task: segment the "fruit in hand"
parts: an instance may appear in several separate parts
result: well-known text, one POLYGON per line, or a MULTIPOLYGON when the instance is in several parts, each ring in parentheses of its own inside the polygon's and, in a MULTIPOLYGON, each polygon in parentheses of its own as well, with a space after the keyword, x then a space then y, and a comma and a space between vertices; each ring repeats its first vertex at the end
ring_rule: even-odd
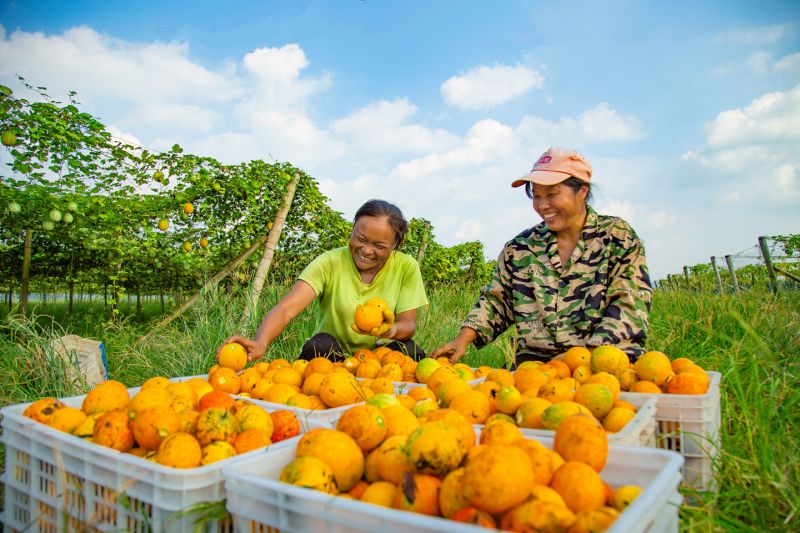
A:
POLYGON ((394 312, 389 309, 387 303, 382 299, 378 297, 373 297, 365 303, 357 306, 354 317, 354 321, 351 327, 357 333, 378 336, 382 335, 390 330, 395 318, 394 312))
POLYGON ((223 367, 229 368, 237 372, 241 370, 246 366, 248 358, 246 349, 241 344, 232 342, 223 346, 220 351, 218 357, 219 364, 223 367))

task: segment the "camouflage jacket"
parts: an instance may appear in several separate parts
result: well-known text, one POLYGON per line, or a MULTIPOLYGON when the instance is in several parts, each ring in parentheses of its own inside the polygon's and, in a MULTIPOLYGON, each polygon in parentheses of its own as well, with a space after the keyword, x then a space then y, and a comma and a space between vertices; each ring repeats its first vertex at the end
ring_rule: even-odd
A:
POLYGON ((652 292, 643 244, 629 224, 620 218, 599 215, 589 206, 582 234, 567 264, 562 267, 557 248, 556 236, 550 232, 544 222, 522 232, 506 244, 499 256, 492 282, 481 290, 481 296, 462 324, 478 332, 474 344, 479 348, 492 341, 512 325, 516 326, 517 355, 528 354, 549 359, 573 346, 594 347, 603 344, 614 344, 636 359, 644 350, 652 292))

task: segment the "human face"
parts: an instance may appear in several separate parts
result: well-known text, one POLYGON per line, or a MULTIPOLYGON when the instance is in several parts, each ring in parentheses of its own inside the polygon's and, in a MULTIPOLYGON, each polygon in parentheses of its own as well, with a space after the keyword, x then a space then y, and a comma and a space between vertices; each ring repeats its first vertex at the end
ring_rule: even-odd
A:
POLYGON ((579 234, 583 227, 586 215, 586 208, 585 201, 587 193, 587 187, 581 187, 577 192, 565 184, 547 185, 534 184, 532 186, 533 206, 535 211, 545 222, 549 230, 557 234, 561 232, 575 233, 579 234))
POLYGON ((358 270, 365 273, 378 273, 387 261, 397 242, 397 238, 386 217, 361 216, 355 223, 349 241, 349 249, 354 262, 358 270))

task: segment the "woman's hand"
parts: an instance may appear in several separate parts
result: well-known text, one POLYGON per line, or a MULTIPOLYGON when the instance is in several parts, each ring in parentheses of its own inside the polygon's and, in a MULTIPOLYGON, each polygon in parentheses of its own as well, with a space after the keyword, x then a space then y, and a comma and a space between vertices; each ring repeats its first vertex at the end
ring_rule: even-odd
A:
POLYGON ((460 333, 454 340, 439 347, 426 356, 430 358, 444 357, 448 357, 451 363, 455 364, 462 358, 466 351, 468 346, 477 338, 476 331, 468 327, 462 327, 460 333))
POLYGON ((438 347, 426 356, 430 358, 448 357, 451 363, 455 364, 462 358, 466 351, 466 346, 456 340, 450 342, 438 347))
POLYGON ((244 338, 240 336, 233 336, 225 340, 223 345, 218 348, 216 355, 217 359, 222 346, 234 342, 242 345, 246 350, 248 354, 248 361, 251 361, 262 358, 266 353, 268 346, 267 344, 258 342, 254 340, 244 338))

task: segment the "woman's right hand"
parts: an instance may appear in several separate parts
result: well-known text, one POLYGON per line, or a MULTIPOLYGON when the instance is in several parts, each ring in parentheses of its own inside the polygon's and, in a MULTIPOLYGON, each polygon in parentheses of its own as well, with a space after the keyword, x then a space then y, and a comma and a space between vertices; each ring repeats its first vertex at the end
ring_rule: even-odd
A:
POLYGON ((455 364, 462 358, 466 351, 466 346, 454 340, 434 349, 427 357, 433 358, 444 357, 448 357, 451 363, 455 364))
POLYGON ((220 351, 224 345, 231 343, 237 343, 242 345, 246 350, 248 354, 248 362, 262 358, 266 353, 268 346, 251 339, 249 339, 239 336, 230 337, 218 348, 216 356, 218 358, 220 351))

